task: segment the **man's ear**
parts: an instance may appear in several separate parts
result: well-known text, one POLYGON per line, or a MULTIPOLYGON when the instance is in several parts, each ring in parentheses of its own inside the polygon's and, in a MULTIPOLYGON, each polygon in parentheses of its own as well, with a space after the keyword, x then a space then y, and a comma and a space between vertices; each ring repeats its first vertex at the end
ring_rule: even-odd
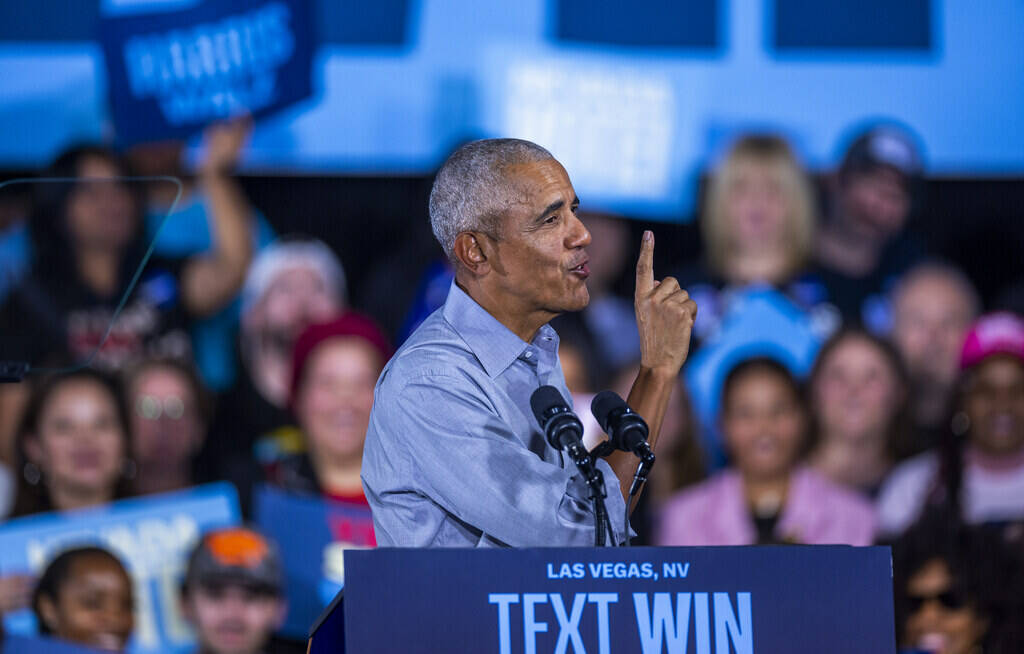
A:
POLYGON ((472 232, 461 232, 456 236, 453 246, 453 255, 462 266, 475 275, 480 276, 486 274, 490 268, 490 263, 485 248, 485 244, 480 240, 484 237, 472 232))

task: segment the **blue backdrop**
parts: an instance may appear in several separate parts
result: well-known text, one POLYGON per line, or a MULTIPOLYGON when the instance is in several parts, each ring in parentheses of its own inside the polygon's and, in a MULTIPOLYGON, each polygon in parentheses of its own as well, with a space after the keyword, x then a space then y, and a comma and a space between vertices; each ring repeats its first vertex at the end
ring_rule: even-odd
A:
MULTIPOLYGON (((875 117, 892 117, 914 128, 926 145, 929 171, 944 175, 1024 174, 1024 131, 1016 129, 1024 104, 1024 5, 1016 0, 996 0, 980 5, 949 0, 866 0, 854 3, 837 0, 654 0, 586 2, 579 0, 390 0, 370 4, 311 0, 316 28, 312 69, 314 98, 259 122, 248 159, 249 168, 332 172, 429 172, 455 143, 470 137, 501 134, 538 139, 565 162, 584 202, 656 217, 675 217, 692 203, 697 173, 739 129, 770 128, 788 134, 811 167, 832 166, 853 125, 875 117)), ((72 141, 111 135, 105 66, 95 35, 99 14, 137 13, 140 0, 96 0, 80 3, 41 0, 0 5, 0 125, 0 166, 39 166, 72 141)), ((196 6, 198 0, 146 0, 145 7, 169 9, 196 6)))

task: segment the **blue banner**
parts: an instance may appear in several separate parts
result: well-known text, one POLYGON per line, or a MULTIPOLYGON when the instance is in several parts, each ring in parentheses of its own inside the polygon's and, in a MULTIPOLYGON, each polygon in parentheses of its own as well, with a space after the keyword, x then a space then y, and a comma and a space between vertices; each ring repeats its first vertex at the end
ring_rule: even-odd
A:
POLYGON ((287 636, 305 638, 313 622, 344 584, 344 553, 353 548, 375 547, 372 517, 369 507, 336 502, 316 496, 290 493, 269 485, 262 485, 255 490, 254 517, 261 531, 279 544, 285 572, 288 615, 281 632, 287 636))
MULTIPOLYGON (((214 528, 239 524, 240 514, 235 488, 227 483, 216 483, 184 491, 123 500, 98 508, 62 513, 49 513, 12 520, 0 525, 0 575, 25 574, 40 575, 48 562, 63 549, 83 545, 98 545, 108 548, 122 560, 132 577, 135 591, 135 629, 129 651, 136 654, 189 652, 195 647, 194 636, 180 614, 178 599, 188 555, 202 533, 214 528)), ((8 633, 30 635, 36 631, 35 618, 29 609, 4 616, 4 626, 8 633)))
POLYGON ((106 61, 109 97, 118 139, 122 144, 185 138, 210 123, 244 113, 260 117, 312 96, 311 74, 314 43, 309 0, 209 0, 197 6, 179 10, 105 17, 100 22, 100 38, 106 61))
MULTIPOLYGON (((343 607, 346 652, 490 652, 506 654, 545 652, 743 654, 784 652, 788 654, 893 654, 895 649, 890 550, 882 547, 811 546, 481 550, 426 550, 384 549, 345 552, 347 575, 343 607)), ((339 651, 341 643, 326 643, 333 651, 339 651)), ((314 651, 322 651, 314 633, 314 651)))
POLYGON ((0 636, 0 654, 24 654, 28 652, 35 654, 99 654, 100 650, 83 647, 48 638, 34 638, 19 636, 8 636, 4 638, 0 636))

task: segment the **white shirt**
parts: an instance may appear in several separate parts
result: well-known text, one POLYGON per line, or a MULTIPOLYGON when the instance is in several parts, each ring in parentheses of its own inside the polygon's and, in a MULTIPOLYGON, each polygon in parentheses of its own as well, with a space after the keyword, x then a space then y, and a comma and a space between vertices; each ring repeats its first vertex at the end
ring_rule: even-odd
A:
MULTIPOLYGON (((970 524, 1024 519, 1024 466, 998 471, 986 469, 966 456, 962 495, 964 518, 970 524)), ((927 452, 911 459, 898 466, 884 483, 877 502, 877 511, 880 532, 884 535, 896 535, 906 530, 920 515, 927 498, 935 483, 940 464, 939 456, 934 452, 927 452)))

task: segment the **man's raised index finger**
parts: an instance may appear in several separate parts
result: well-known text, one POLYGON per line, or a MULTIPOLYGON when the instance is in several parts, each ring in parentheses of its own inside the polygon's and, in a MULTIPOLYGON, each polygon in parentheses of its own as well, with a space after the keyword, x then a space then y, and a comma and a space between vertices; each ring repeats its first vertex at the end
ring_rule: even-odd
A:
POLYGON ((650 293, 655 286, 653 272, 653 260, 654 238, 653 232, 647 229, 644 233, 636 269, 636 292, 638 295, 650 293))

